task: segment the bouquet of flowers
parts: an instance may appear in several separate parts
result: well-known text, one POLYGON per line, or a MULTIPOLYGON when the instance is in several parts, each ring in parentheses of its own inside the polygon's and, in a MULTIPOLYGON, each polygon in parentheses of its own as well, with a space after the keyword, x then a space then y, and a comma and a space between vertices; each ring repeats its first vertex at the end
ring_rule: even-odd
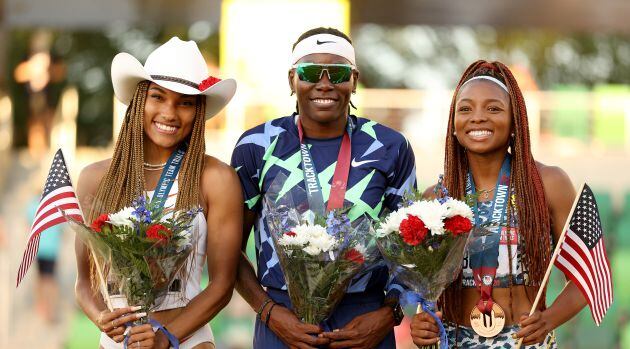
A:
POLYGON ((269 188, 264 202, 267 213, 267 222, 284 275, 294 312, 303 322, 318 325, 329 317, 343 297, 353 278, 370 267, 378 255, 371 223, 368 217, 362 216, 351 222, 348 216, 348 209, 331 210, 326 216, 317 215, 302 202, 294 200, 305 195, 303 190, 297 187, 284 194, 282 188, 286 178, 280 175, 269 188))
POLYGON ((473 212, 467 203, 448 197, 446 189, 438 185, 437 192, 442 192, 442 197, 432 200, 423 200, 418 192, 406 195, 400 208, 384 217, 381 221, 380 227, 376 230, 378 247, 381 253, 390 266, 390 270, 396 278, 412 290, 404 293, 401 299, 403 306, 412 303, 421 305, 422 309, 432 315, 439 325, 441 334, 441 345, 447 345, 447 340, 442 324, 433 312, 435 303, 443 291, 457 276, 460 271, 466 245, 473 229, 473 212))
POLYGON ((107 285, 101 285, 107 298, 110 293, 122 299, 125 303, 109 307, 120 307, 129 304, 141 306, 147 312, 159 306, 169 290, 170 285, 186 263, 187 258, 193 251, 193 239, 195 232, 193 221, 200 209, 196 209, 185 212, 175 211, 167 215, 167 210, 155 203, 148 203, 146 197, 142 196, 133 201, 132 205, 114 213, 104 213, 97 217, 89 226, 67 217, 68 221, 80 238, 92 251, 98 262, 96 268, 103 281, 107 279, 107 285))

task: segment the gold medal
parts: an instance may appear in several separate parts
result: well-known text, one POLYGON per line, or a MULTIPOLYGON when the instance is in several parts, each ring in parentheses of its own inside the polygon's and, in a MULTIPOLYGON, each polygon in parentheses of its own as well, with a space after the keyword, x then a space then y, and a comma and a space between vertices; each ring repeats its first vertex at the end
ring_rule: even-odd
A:
POLYGON ((470 314, 470 322, 473 329, 477 334, 483 337, 490 338, 495 336, 501 332, 505 325, 505 313, 501 307, 497 303, 493 303, 491 314, 489 315, 483 314, 475 305, 470 314))

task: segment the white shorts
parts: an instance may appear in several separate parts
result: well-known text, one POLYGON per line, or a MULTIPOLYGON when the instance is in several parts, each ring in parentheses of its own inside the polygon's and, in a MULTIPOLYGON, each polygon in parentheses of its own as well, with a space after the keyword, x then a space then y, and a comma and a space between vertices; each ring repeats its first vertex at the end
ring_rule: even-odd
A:
MULTIPOLYGON (((209 325, 205 325, 195 332, 179 345, 180 349, 189 349, 193 348, 197 345, 208 342, 214 344, 214 339, 213 334, 209 325)), ((100 343, 100 347, 104 349, 121 349, 124 347, 122 342, 118 343, 106 335, 105 333, 101 332, 100 343)), ((133 349, 133 346, 130 346, 129 349, 133 349)))

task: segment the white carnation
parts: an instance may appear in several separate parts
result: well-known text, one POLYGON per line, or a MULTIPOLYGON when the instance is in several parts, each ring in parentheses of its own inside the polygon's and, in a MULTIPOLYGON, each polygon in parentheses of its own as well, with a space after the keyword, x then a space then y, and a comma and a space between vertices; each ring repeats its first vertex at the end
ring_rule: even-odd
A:
POLYGON ((115 213, 109 215, 109 218, 107 222, 115 226, 120 227, 128 227, 132 229, 134 228, 134 224, 131 218, 135 208, 130 207, 126 207, 121 210, 115 213))
POLYGON ((312 245, 306 246, 308 247, 303 248, 303 251, 312 256, 316 256, 320 254, 323 251, 317 247, 312 245))
POLYGON ((314 237, 312 237, 309 241, 309 247, 313 246, 320 250, 324 252, 327 252, 334 248, 337 244, 337 240, 333 237, 329 235, 325 234, 326 235, 321 235, 314 237))
POLYGON ((380 238, 380 237, 384 237, 394 232, 399 231, 399 228, 402 221, 407 218, 408 212, 408 208, 401 208, 398 210, 390 213, 381 224, 380 228, 376 232, 376 236, 380 238))
POLYGON ((435 235, 440 235, 444 234, 444 222, 447 212, 446 206, 441 204, 438 200, 432 200, 430 201, 419 201, 410 206, 411 214, 417 215, 424 223, 427 228, 435 235))
POLYGON ((296 233, 297 235, 302 236, 308 240, 314 237, 317 237, 323 235, 328 235, 325 227, 320 226, 318 225, 302 224, 295 227, 292 231, 296 233))
POLYGON ((459 215, 472 221, 474 217, 472 211, 468 205, 464 202, 450 198, 445 204, 447 208, 447 213, 446 218, 450 218, 459 215))
POLYGON ((282 246, 303 246, 303 244, 300 244, 297 240, 297 235, 293 236, 286 234, 283 235, 283 236, 278 239, 278 243, 282 246))

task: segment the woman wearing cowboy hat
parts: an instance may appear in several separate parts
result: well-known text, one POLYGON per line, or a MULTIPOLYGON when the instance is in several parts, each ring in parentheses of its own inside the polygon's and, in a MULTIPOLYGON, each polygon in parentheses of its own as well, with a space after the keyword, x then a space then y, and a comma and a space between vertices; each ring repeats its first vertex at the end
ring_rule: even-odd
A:
POLYGON ((216 159, 204 154, 204 122, 220 111, 230 100, 236 91, 236 82, 231 79, 222 80, 208 76, 207 66, 195 42, 173 38, 150 54, 144 66, 128 53, 119 53, 112 62, 112 81, 116 97, 128 107, 112 158, 91 164, 82 170, 78 184, 78 196, 90 222, 101 212, 113 212, 130 204, 133 199, 144 193, 151 197, 172 154, 179 152, 184 153, 180 171, 172 175, 172 185, 164 206, 177 209, 203 208, 193 223, 197 225, 196 249, 189 259, 190 268, 184 284, 178 279, 171 286, 164 302, 148 316, 164 327, 156 332, 151 325, 135 326, 126 331, 125 324, 148 314, 136 313, 136 307, 124 307, 110 311, 106 306, 102 296, 92 288, 89 251, 79 239, 75 242, 78 270, 76 286, 76 298, 84 312, 102 331, 100 343, 101 348, 122 348, 125 335, 130 348, 167 348, 180 342, 180 348, 214 348, 212 332, 206 324, 229 302, 235 280, 235 271, 240 255, 242 219, 239 181, 233 169, 216 159), (213 280, 204 291, 199 285, 205 258, 213 280))

